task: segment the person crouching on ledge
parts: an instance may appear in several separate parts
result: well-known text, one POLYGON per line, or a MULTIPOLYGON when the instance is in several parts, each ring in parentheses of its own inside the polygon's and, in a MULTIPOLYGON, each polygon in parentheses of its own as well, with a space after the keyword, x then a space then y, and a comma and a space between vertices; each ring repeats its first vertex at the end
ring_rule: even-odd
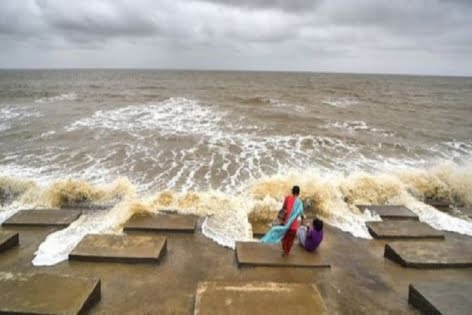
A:
POLYGON ((323 221, 317 218, 313 219, 313 226, 311 227, 308 225, 300 227, 297 231, 297 237, 299 241, 301 246, 307 251, 312 252, 319 246, 323 239, 323 221))

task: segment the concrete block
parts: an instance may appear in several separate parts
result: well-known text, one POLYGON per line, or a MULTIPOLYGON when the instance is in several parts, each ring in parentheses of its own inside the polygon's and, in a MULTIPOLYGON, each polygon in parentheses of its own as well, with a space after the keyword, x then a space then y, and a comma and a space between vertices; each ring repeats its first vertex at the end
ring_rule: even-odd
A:
POLYGON ((403 206, 381 205, 356 205, 361 211, 365 211, 366 209, 379 215, 383 219, 388 219, 393 220, 391 219, 412 220, 419 220, 418 216, 413 212, 409 209, 403 206))
POLYGON ((0 272, 0 314, 77 314, 82 313, 89 309, 92 305, 100 300, 100 280, 95 278, 87 278, 48 274, 16 274, 0 272))
POLYGON ((10 218, 3 222, 2 226, 49 226, 66 227, 78 218, 83 213, 79 210, 67 210, 44 209, 40 210, 21 210, 16 213, 10 218))
POLYGON ((374 238, 383 239, 429 239, 433 238, 438 239, 444 239, 444 235, 441 231, 437 230, 422 222, 410 220, 392 220, 390 221, 366 222, 366 225, 370 233, 374 238))
POLYGON ((330 267, 330 264, 323 258, 321 253, 318 250, 314 252, 307 252, 297 244, 294 245, 290 254, 287 258, 281 255, 282 251, 280 245, 270 245, 257 242, 236 242, 236 257, 239 266, 255 266, 278 267, 303 267, 307 268, 330 267))
POLYGON ((91 261, 100 262, 113 262, 136 263, 157 263, 166 252, 166 247, 167 241, 165 237, 149 236, 112 235, 107 235, 89 234, 75 247, 69 255, 69 260, 91 261))
POLYGON ((385 247, 384 256, 406 267, 421 268, 447 268, 472 267, 472 247, 459 242, 445 241, 410 241, 406 242, 395 242, 386 244, 385 247))
POLYGON ((135 215, 131 218, 126 223, 124 227, 124 231, 139 231, 162 232, 179 232, 194 233, 196 227, 197 221, 197 217, 190 215, 162 214, 157 215, 135 215))
POLYGON ((0 231, 0 252, 4 251, 19 244, 19 234, 15 232, 0 231))
POLYGON ((410 284, 408 302, 425 314, 438 315, 469 315, 472 311, 472 282, 468 281, 466 282, 423 282, 410 284))

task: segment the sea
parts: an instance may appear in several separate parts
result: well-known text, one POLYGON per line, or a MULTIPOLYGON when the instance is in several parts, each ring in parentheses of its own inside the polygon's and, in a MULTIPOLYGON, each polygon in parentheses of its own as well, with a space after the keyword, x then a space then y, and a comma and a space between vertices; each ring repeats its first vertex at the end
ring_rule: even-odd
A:
POLYGON ((442 213, 425 203, 428 198, 447 200, 463 207, 472 207, 472 78, 394 75, 272 72, 145 70, 0 70, 0 223, 22 209, 83 207, 85 213, 70 226, 49 235, 39 247, 33 259, 33 265, 52 265, 64 260, 75 245, 88 233, 121 233, 123 225, 133 214, 170 211, 202 217, 202 233, 222 246, 234 248, 236 240, 252 240, 250 220, 271 220, 293 185, 299 185, 305 207, 311 209, 328 224, 360 238, 371 239, 364 222, 381 218, 369 211, 361 212, 355 204, 405 205, 417 214, 421 220, 438 229, 472 235, 472 220, 458 209, 442 213))

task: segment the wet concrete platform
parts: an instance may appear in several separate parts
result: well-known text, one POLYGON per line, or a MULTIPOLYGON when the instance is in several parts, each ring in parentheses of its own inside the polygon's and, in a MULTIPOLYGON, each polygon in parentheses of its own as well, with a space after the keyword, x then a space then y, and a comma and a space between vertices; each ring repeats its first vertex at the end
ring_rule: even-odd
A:
POLYGON ((430 238, 439 239, 444 239, 444 234, 440 231, 433 228, 427 224, 422 222, 410 220, 390 220, 392 221, 365 222, 370 234, 375 238, 382 239, 432 239, 430 238))
POLYGON ((91 261, 100 262, 113 262, 136 263, 157 263, 166 252, 167 246, 167 240, 165 237, 149 236, 112 235, 107 235, 89 234, 75 247, 69 255, 69 260, 91 261))
POLYGON ((238 266, 255 266, 278 267, 288 267, 323 268, 330 267, 330 265, 322 255, 319 249, 314 252, 307 252, 297 244, 294 245, 290 254, 287 258, 281 255, 282 251, 280 245, 273 245, 263 244, 259 242, 236 242, 236 255, 238 266))
POLYGON ((361 211, 365 211, 366 209, 379 215, 383 219, 388 219, 415 220, 419 220, 418 216, 413 212, 409 209, 403 206, 381 205, 356 205, 361 211))
POLYGON ((21 210, 5 221, 3 222, 2 226, 48 226, 65 227, 69 225, 82 215, 82 211, 78 210, 63 210, 44 209, 40 210, 21 210))
POLYGON ((444 240, 440 241, 419 241, 397 242, 389 243, 385 245, 384 256, 406 267, 421 268, 447 268, 472 267, 472 246, 465 246, 463 243, 444 240))
POLYGON ((420 310, 425 314, 440 315, 468 315, 472 313, 472 281, 466 282, 423 282, 410 284, 408 302, 420 310))
POLYGON ((278 314, 282 315, 289 314, 309 315, 314 314, 328 314, 326 306, 316 286, 311 284, 291 283, 261 282, 199 282, 197 290, 194 311, 194 315, 219 314, 229 315, 244 314, 278 314))
POLYGON ((18 245, 19 243, 19 233, 13 232, 0 231, 0 252, 4 251, 8 249, 18 245))
POLYGON ((159 214, 157 215, 135 215, 131 218, 126 223, 124 227, 124 231, 139 231, 162 232, 179 232, 194 233, 196 227, 197 221, 197 217, 190 215, 164 214, 159 214))
MULTIPOLYGON (((201 233, 198 229, 191 237, 183 233, 176 233, 167 239, 168 250, 158 265, 154 264, 144 264, 104 263, 65 261, 52 266, 35 267, 30 263, 43 240, 56 229, 51 227, 25 228, 26 227, 2 228, 6 230, 19 232, 21 245, 0 254, 0 270, 16 273, 45 272, 81 277, 96 277, 101 279, 102 299, 87 312, 91 315, 100 314, 166 314, 185 315, 194 314, 195 294, 199 282, 205 281, 305 283, 316 284, 330 314, 376 314, 421 315, 420 311, 408 303, 408 287, 411 283, 425 281, 433 279, 439 281, 460 281, 472 278, 472 268, 420 269, 406 268, 383 257, 385 241, 360 239, 325 223, 325 238, 319 249, 331 264, 332 268, 298 268, 248 267, 238 268, 234 250, 221 246, 201 233)), ((472 237, 445 232, 447 241, 453 238, 460 240, 463 246, 470 246, 472 237)))
POLYGON ((0 314, 78 314, 84 312, 100 300, 100 280, 96 278, 92 278, 74 277, 41 273, 35 274, 28 274, 0 272, 0 314))

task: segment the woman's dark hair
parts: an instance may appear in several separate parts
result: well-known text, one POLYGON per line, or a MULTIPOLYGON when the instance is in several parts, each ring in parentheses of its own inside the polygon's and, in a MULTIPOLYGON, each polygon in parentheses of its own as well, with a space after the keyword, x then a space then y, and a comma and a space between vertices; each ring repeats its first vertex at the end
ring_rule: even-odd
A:
POLYGON ((299 195, 300 191, 300 187, 298 186, 293 186, 292 190, 292 194, 295 195, 299 195))
POLYGON ((316 217, 313 221, 313 225, 315 230, 317 231, 321 231, 323 228, 323 221, 317 218, 316 217))

